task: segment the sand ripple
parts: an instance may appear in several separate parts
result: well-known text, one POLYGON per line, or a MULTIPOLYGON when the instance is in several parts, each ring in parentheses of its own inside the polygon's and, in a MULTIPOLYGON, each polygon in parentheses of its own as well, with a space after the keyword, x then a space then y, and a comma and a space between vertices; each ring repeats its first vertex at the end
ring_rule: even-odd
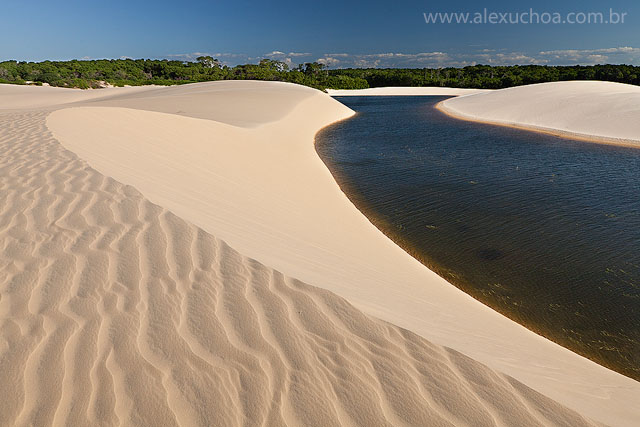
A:
POLYGON ((220 240, 143 198, 138 191, 97 173, 55 141, 45 126, 45 112, 0 113, 0 382, 0 425, 315 425, 319 426, 342 425, 579 425, 590 424, 580 416, 505 375, 499 374, 455 351, 436 346, 410 332, 364 315, 343 299, 327 291, 301 283, 239 254, 220 240))

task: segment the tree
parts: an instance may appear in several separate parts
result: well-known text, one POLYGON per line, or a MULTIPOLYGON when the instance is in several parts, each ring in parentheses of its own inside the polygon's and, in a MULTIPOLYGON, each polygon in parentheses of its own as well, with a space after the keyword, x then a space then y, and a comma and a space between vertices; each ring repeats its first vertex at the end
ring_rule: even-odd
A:
POLYGON ((260 66, 265 67, 274 71, 279 72, 284 72, 289 70, 289 66, 285 62, 281 61, 264 58, 260 60, 259 65, 260 66))
POLYGON ((197 61, 206 68, 221 68, 221 65, 218 59, 216 59, 210 56, 200 56, 196 58, 197 61))
POLYGON ((328 67, 325 64, 316 62, 311 62, 313 63, 308 63, 300 64, 299 66, 299 70, 303 72, 305 74, 309 76, 317 76, 328 67))

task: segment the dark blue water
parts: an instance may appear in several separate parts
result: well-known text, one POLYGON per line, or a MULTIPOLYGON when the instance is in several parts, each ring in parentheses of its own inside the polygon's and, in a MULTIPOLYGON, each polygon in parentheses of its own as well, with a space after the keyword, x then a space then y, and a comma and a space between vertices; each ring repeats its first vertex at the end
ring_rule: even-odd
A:
POLYGON ((480 301, 531 329, 595 361, 640 380, 640 149, 594 144, 520 130, 461 121, 447 117, 433 107, 444 97, 346 97, 338 99, 360 114, 322 130, 316 138, 316 149, 350 199, 381 230, 427 266, 480 301))

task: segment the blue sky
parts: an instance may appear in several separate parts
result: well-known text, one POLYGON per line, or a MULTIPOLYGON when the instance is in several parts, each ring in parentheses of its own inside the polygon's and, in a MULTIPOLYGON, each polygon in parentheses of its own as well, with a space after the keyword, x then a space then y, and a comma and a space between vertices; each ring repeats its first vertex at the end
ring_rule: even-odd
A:
POLYGON ((554 1, 538 0, 534 2, 449 0, 445 1, 404 1, 374 0, 354 2, 330 0, 308 2, 300 1, 165 1, 116 0, 107 2, 67 0, 63 2, 34 0, 29 2, 4 2, 0 19, 0 60, 14 59, 35 61, 92 58, 162 58, 190 60, 201 54, 209 54, 229 65, 257 61, 264 56, 294 63, 319 60, 333 67, 362 66, 401 66, 414 67, 461 66, 479 63, 499 65, 522 64, 560 64, 626 63, 640 65, 640 1, 554 1), (468 13, 472 19, 476 13, 484 14, 485 7, 488 12, 509 13, 509 20, 516 19, 516 12, 556 13, 564 20, 572 13, 602 12, 604 19, 609 19, 611 9, 617 13, 626 13, 624 24, 426 24, 423 13, 450 12, 468 13))

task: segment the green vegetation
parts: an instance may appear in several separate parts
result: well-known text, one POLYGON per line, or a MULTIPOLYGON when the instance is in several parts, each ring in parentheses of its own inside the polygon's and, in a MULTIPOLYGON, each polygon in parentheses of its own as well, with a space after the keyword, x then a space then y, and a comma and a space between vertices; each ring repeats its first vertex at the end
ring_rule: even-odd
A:
POLYGON ((365 79, 370 87, 393 86, 437 86, 467 88, 488 88, 495 89, 544 82, 575 80, 596 80, 609 81, 640 85, 640 67, 627 65, 564 66, 541 66, 537 65, 513 66, 497 66, 478 65, 461 68, 424 69, 351 69, 331 70, 330 74, 336 73, 348 77, 365 79))
POLYGON ((99 88, 108 83, 116 86, 133 85, 169 85, 218 80, 244 80, 249 79, 292 82, 321 89, 328 87, 351 88, 365 88, 369 86, 366 80, 356 77, 330 75, 322 64, 314 63, 307 63, 290 70, 286 63, 268 59, 261 60, 259 64, 249 64, 232 67, 222 66, 218 60, 208 56, 203 56, 192 62, 161 60, 128 59, 110 60, 86 60, 30 62, 5 61, 0 63, 0 83, 27 84, 41 85, 46 83, 52 86, 83 88, 99 88))
POLYGON ((640 85, 640 67, 625 65, 566 66, 503 66, 495 67, 483 65, 470 66, 462 68, 420 69, 342 69, 328 70, 324 65, 315 62, 302 64, 292 69, 284 62, 264 58, 257 64, 248 64, 231 67, 224 66, 216 59, 209 56, 202 56, 193 62, 162 60, 127 59, 109 60, 86 60, 30 62, 6 61, 0 63, 0 83, 29 84, 82 88, 99 88, 108 83, 116 86, 153 84, 168 85, 219 80, 242 80, 249 79, 292 82, 316 88, 355 89, 385 86, 443 86, 469 88, 501 88, 534 83, 569 80, 605 80, 640 85))

